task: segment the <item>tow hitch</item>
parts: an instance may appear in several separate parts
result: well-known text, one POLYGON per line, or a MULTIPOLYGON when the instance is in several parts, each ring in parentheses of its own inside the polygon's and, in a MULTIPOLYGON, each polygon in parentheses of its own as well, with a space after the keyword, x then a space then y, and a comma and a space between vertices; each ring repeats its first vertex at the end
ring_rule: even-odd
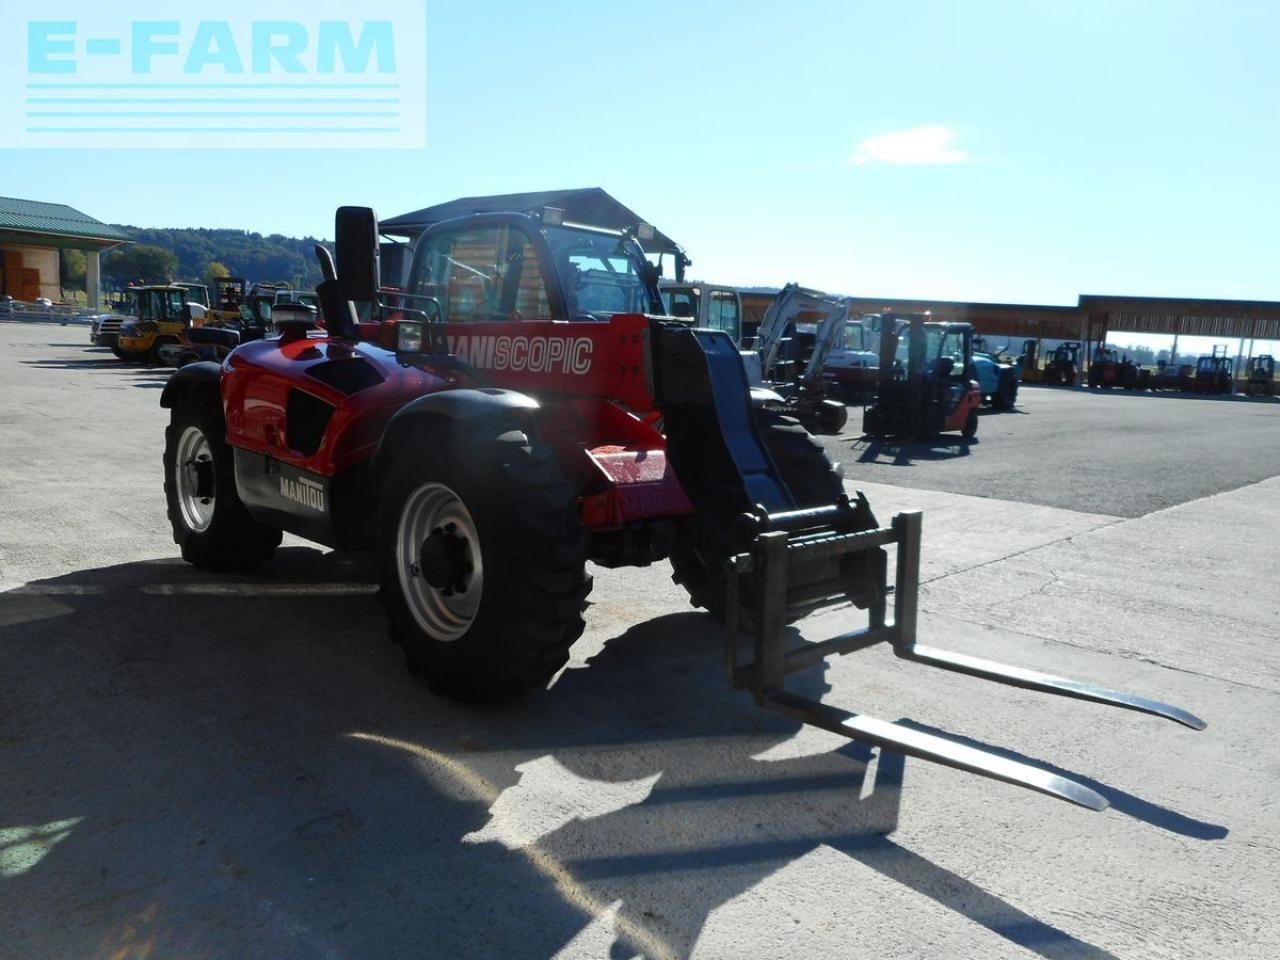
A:
POLYGON ((844 654, 885 642, 900 658, 1017 687, 1106 704, 1168 718, 1198 731, 1207 724, 1186 710, 1140 696, 918 644, 916 634, 922 513, 898 513, 889 527, 841 533, 838 524, 841 506, 768 515, 760 512, 750 518, 761 529, 747 549, 728 560, 725 663, 728 682, 736 689, 750 689, 759 705, 851 739, 1032 789, 1097 811, 1108 807, 1107 799, 1086 786, 1035 767, 893 723, 831 706, 785 691, 785 676, 815 665, 829 655, 844 654), (878 590, 868 605, 868 627, 821 641, 809 641, 788 649, 785 624, 813 609, 840 599, 843 569, 860 559, 862 573, 872 572, 878 590), (887 620, 888 582, 881 547, 896 544, 897 556, 892 621, 887 620), (751 661, 739 663, 740 634, 744 629, 752 637, 751 661))

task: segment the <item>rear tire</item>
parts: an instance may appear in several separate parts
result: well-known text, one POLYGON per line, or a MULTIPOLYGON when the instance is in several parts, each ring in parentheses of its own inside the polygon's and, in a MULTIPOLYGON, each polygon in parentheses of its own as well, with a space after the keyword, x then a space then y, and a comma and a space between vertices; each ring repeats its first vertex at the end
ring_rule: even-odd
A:
POLYGON ((454 431, 444 427, 411 435, 396 449, 386 470, 379 510, 377 551, 382 601, 389 617, 391 639, 403 646, 408 669, 423 676, 436 694, 462 700, 501 700, 546 683, 567 661, 569 649, 584 630, 583 609, 592 584, 585 567, 589 536, 580 521, 576 488, 564 477, 549 447, 529 441, 525 434, 507 425, 472 421, 454 431))
POLYGON ((237 495, 231 447, 226 444, 223 414, 216 397, 189 396, 172 409, 163 460, 165 480, 164 486, 174 541, 180 546, 183 559, 200 568, 214 570, 238 570, 254 568, 270 559, 282 538, 282 531, 255 520, 237 495))

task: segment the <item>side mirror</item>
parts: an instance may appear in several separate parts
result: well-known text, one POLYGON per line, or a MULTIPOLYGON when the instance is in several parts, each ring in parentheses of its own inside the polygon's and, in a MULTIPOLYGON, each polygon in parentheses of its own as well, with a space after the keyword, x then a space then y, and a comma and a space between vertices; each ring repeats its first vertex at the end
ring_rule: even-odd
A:
POLYGON ((346 299, 359 303, 376 303, 381 285, 379 227, 376 214, 371 208, 357 207, 342 207, 337 210, 335 221, 336 273, 346 299))

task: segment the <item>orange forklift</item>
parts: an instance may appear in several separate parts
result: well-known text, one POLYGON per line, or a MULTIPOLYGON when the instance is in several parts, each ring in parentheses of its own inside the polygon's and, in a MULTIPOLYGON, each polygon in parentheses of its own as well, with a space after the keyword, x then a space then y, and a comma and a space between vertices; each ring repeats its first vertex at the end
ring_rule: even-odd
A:
POLYGON ((881 324, 878 396, 864 411, 863 430, 868 437, 894 437, 911 440, 925 440, 946 432, 960 432, 965 439, 972 439, 977 431, 982 394, 973 365, 973 329, 970 323, 941 323, 928 321, 928 314, 884 315, 881 324))

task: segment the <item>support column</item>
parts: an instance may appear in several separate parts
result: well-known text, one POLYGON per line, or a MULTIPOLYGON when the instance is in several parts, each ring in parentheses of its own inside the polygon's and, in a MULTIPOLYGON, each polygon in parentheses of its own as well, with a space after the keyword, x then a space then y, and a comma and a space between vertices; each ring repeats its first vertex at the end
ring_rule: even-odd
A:
POLYGON ((101 251, 97 250, 85 251, 86 269, 86 290, 90 311, 99 312, 101 300, 100 269, 100 263, 101 251))

